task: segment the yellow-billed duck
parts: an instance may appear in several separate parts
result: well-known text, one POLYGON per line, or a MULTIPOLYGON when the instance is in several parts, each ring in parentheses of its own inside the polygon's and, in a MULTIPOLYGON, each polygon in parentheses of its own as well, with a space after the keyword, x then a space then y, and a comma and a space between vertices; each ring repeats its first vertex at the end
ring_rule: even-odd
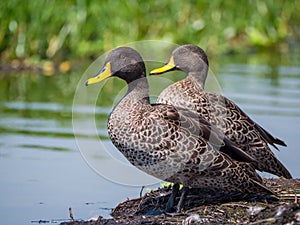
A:
POLYGON ((96 76, 87 80, 86 85, 94 84, 112 76, 118 77, 126 81, 128 86, 127 93, 114 108, 108 119, 108 130, 109 136, 115 146, 128 160, 132 164, 141 170, 159 179, 175 183, 180 183, 187 187, 210 187, 222 189, 229 191, 239 191, 247 193, 272 193, 263 185, 262 180, 251 164, 242 161, 253 161, 253 159, 238 148, 229 140, 225 138, 205 120, 197 115, 187 110, 176 108, 172 105, 158 104, 151 105, 149 99, 149 88, 146 76, 145 65, 142 58, 138 52, 131 48, 125 47, 119 47, 108 54, 103 67, 96 76), (229 157, 233 151, 236 159, 229 157))
POLYGON ((160 68, 155 69, 150 72, 151 75, 161 74, 173 70, 181 70, 187 74, 186 78, 171 85, 161 92, 157 100, 157 104, 169 104, 178 107, 186 108, 195 112, 201 117, 207 120, 213 125, 220 129, 226 136, 240 148, 254 158, 257 161, 253 163, 256 169, 287 178, 293 178, 285 167, 276 157, 267 144, 273 145, 277 150, 276 144, 286 146, 283 141, 273 136, 267 131, 254 121, 233 102, 227 98, 221 95, 213 93, 204 92, 204 85, 207 77, 209 65, 207 56, 203 49, 194 45, 184 45, 175 49, 172 53, 169 62, 160 68))

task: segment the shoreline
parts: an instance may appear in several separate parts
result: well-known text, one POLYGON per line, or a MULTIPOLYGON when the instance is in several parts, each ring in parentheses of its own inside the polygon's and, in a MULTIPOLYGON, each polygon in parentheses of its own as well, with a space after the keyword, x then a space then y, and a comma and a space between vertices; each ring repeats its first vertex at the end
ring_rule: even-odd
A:
POLYGON ((190 189, 189 193, 185 202, 183 211, 179 213, 164 213, 163 210, 171 191, 170 187, 157 189, 148 193, 141 197, 130 199, 120 203, 113 209, 111 214, 112 218, 106 219, 100 216, 97 220, 89 221, 79 221, 70 212, 70 221, 61 223, 61 225, 96 225, 133 224, 131 225, 144 224, 150 225, 159 224, 164 224, 168 225, 179 224, 256 224, 300 224, 300 179, 290 179, 272 178, 270 179, 264 179, 266 186, 276 193, 278 197, 266 195, 235 193, 227 193, 223 191, 212 189, 190 189))

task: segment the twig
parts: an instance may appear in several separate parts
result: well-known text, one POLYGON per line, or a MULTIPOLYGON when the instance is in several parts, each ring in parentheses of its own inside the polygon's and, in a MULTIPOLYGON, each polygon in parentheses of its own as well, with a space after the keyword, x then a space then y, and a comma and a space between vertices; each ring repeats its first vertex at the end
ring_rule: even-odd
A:
POLYGON ((69 211, 69 216, 72 222, 74 222, 74 216, 73 218, 72 208, 70 206, 69 211))
POLYGON ((260 220, 254 222, 249 224, 249 225, 253 225, 265 223, 267 222, 268 223, 274 223, 276 220, 276 218, 272 217, 270 218, 268 218, 260 220))
POLYGON ((144 186, 142 186, 139 194, 140 196, 140 198, 142 198, 142 194, 144 189, 144 186))
POLYGON ((226 206, 234 206, 232 207, 236 206, 245 208, 249 208, 249 206, 235 203, 224 203, 221 205, 226 206))

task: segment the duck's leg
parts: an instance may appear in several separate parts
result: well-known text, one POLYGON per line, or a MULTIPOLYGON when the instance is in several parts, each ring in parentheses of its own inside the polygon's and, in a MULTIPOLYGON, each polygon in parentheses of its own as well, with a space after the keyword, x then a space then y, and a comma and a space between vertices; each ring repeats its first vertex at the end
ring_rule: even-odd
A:
POLYGON ((176 196, 178 195, 179 189, 179 184, 177 183, 175 183, 172 188, 172 192, 170 196, 166 205, 165 211, 168 212, 170 212, 172 209, 174 205, 176 196))
POLYGON ((182 191, 179 202, 178 203, 176 211, 178 214, 181 210, 183 205, 187 194, 189 190, 189 187, 184 186, 182 189, 182 191))

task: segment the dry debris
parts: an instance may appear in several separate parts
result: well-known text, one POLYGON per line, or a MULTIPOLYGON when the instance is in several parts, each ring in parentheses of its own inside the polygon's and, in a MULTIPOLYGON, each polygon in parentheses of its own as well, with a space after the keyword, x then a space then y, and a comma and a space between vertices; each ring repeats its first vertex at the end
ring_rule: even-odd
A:
POLYGON ((184 206, 184 210, 180 213, 165 213, 164 208, 171 192, 171 188, 163 188, 150 192, 139 198, 127 200, 119 204, 111 213, 112 219, 105 219, 101 216, 95 221, 75 221, 60 223, 64 225, 106 225, 125 224, 136 225, 140 224, 153 225, 159 224, 168 225, 180 224, 184 225, 201 224, 249 224, 253 225, 258 224, 300 224, 300 205, 299 201, 300 193, 300 179, 293 179, 289 180, 283 179, 264 179, 265 184, 272 190, 277 193, 277 197, 254 194, 248 195, 241 193, 227 193, 223 191, 212 189, 191 189, 186 199, 184 206))

